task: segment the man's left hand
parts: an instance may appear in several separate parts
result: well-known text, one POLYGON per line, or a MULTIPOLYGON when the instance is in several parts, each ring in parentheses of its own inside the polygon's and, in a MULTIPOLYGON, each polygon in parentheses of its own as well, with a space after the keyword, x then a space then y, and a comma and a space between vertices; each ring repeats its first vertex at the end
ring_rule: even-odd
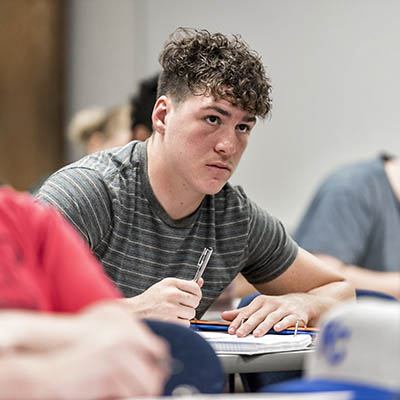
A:
POLYGON ((307 311, 311 309, 314 296, 308 294, 296 293, 277 296, 258 295, 248 306, 242 308, 223 312, 222 316, 225 320, 232 321, 228 330, 229 334, 235 334, 239 337, 244 337, 251 333, 257 337, 263 336, 272 328, 278 332, 290 327, 295 326, 297 321, 301 321, 299 326, 305 327, 309 321, 309 315, 307 311))

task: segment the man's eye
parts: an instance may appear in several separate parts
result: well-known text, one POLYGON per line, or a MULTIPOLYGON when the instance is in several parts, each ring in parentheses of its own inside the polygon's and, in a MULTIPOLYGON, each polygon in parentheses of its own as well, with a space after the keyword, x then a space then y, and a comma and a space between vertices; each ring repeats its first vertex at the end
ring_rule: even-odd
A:
POLYGON ((239 131, 244 133, 249 131, 249 126, 245 124, 239 124, 237 127, 239 131))
POLYGON ((213 125, 215 125, 219 122, 219 118, 215 116, 208 116, 207 118, 206 116, 206 121, 213 125))

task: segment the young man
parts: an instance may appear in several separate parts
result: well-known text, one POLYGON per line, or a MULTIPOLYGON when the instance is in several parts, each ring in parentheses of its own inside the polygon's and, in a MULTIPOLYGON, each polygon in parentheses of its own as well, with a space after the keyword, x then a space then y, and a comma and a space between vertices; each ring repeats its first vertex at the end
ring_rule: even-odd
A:
POLYGON ((224 312, 222 317, 232 321, 229 332, 244 336, 254 330, 254 335, 264 335, 272 326, 279 331, 300 321, 304 324, 313 324, 323 312, 335 303, 353 296, 353 289, 341 276, 328 270, 317 258, 297 247, 280 222, 248 199, 242 188, 231 186, 228 182, 247 146, 248 139, 257 117, 264 117, 271 111, 270 84, 258 55, 238 37, 180 28, 172 35, 160 55, 162 70, 158 87, 158 97, 153 112, 153 134, 145 143, 133 142, 120 149, 96 154, 69 166, 54 174, 43 186, 38 197, 42 201, 57 205, 90 245, 109 275, 126 296, 133 312, 151 318, 160 318, 188 325, 191 318, 200 317, 240 271, 262 294, 244 309, 224 312), (199 257, 205 247, 213 247, 213 254, 201 280, 197 283, 193 279, 199 257))
POLYGON ((373 159, 362 161, 341 167, 326 178, 319 188, 309 206, 295 234, 295 238, 298 243, 321 259, 335 271, 341 273, 358 288, 362 289, 379 291, 395 297, 400 301, 400 248, 399 244, 400 232, 400 159, 385 155, 373 159))

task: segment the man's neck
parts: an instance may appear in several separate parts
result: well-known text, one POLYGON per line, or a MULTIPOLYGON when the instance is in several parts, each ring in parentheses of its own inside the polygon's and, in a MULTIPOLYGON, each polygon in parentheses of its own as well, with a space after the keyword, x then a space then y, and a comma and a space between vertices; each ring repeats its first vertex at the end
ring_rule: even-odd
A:
POLYGON ((164 161, 162 154, 158 149, 162 148, 155 143, 156 138, 152 137, 149 141, 147 147, 148 173, 150 184, 154 194, 161 205, 169 216, 175 220, 181 219, 194 213, 198 208, 202 202, 205 196, 189 191, 180 181, 179 177, 173 176, 164 161))
POLYGON ((395 194, 399 201, 400 201, 400 159, 396 158, 390 160, 385 163, 385 171, 388 177, 390 183, 395 194))

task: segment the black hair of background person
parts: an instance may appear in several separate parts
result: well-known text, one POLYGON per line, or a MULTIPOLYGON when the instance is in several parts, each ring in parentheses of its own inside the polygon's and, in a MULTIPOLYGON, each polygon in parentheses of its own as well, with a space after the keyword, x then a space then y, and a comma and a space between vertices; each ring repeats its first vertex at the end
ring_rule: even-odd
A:
POLYGON ((131 130, 134 131, 135 127, 141 124, 145 126, 152 132, 153 129, 152 124, 152 111, 157 98, 157 90, 159 73, 155 75, 142 81, 139 86, 139 91, 131 99, 131 104, 132 108, 131 115, 131 130))

